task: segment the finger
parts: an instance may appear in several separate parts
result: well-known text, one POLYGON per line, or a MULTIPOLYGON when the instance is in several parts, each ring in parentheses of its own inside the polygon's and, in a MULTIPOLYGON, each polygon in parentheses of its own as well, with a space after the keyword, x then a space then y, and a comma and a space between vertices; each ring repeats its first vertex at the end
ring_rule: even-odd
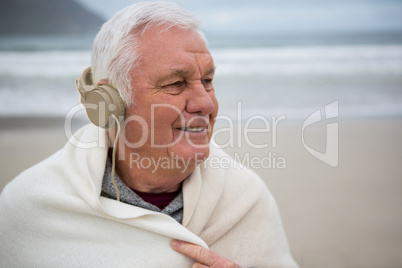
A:
POLYGON ((211 268, 208 266, 203 264, 196 262, 198 263, 194 263, 192 266, 192 268, 211 268))
MULTIPOLYGON (((201 264, 205 264, 205 265, 209 266, 213 265, 216 261, 218 255, 217 255, 211 251, 200 246, 195 245, 193 244, 182 241, 177 240, 173 240, 172 242, 171 240, 171 247, 178 252, 183 254, 197 261, 201 264)), ((201 266, 194 266, 197 267, 203 267, 201 266)))

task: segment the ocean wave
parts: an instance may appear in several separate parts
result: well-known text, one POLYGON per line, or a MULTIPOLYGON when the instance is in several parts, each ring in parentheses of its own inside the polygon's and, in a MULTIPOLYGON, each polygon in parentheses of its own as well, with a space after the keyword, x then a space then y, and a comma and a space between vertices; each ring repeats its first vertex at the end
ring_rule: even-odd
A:
MULTIPOLYGON (((300 76, 334 75, 338 76, 369 75, 391 75, 402 76, 402 45, 371 45, 359 46, 354 46, 280 47, 248 48, 233 48, 215 49, 211 51, 218 69, 217 74, 225 76, 248 76, 253 75, 276 76, 280 75, 287 76, 291 75, 300 76)), ((90 65, 91 53, 88 49, 84 51, 46 51, 24 52, 0 52, 0 75, 7 76, 30 77, 64 77, 77 76, 86 66, 90 65)))
POLYGON ((0 75, 4 76, 27 77, 67 77, 79 75, 84 68, 90 64, 91 55, 90 51, 46 51, 24 52, 4 52, 0 52, 0 75))
POLYGON ((402 75, 402 46, 398 45, 386 45, 376 46, 340 46, 306 47, 289 47, 267 48, 231 49, 219 49, 212 51, 220 75, 241 75, 245 76, 254 75, 264 75, 268 76, 287 75, 309 75, 313 76, 320 75, 368 75, 372 74, 381 75, 402 75))
MULTIPOLYGON (((290 117, 308 117, 309 112, 337 99, 340 104, 340 113, 344 116, 402 115, 402 45, 367 45, 361 46, 282 47, 246 48, 231 49, 233 48, 215 49, 211 51, 217 66, 216 85, 222 114, 232 114, 237 100, 244 101, 245 112, 249 115, 260 113, 267 115, 277 115, 286 114, 290 117)), ((74 80, 90 62, 91 54, 89 50, 75 51, 0 51, 0 116, 11 115, 29 115, 56 116, 65 115, 69 109, 78 103, 78 93, 76 92, 74 80)))

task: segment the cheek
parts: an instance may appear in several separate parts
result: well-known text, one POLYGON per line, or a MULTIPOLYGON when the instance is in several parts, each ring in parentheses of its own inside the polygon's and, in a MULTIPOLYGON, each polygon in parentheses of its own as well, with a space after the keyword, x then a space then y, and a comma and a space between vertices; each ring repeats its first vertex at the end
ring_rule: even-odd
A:
POLYGON ((154 141, 158 144, 170 144, 175 138, 176 134, 174 128, 175 125, 180 125, 181 122, 184 126, 184 118, 181 110, 177 106, 170 104, 161 104, 155 106, 151 114, 150 121, 150 132, 153 137, 154 141))
POLYGON ((160 124, 161 126, 172 125, 175 123, 185 122, 185 121, 181 107, 167 103, 163 104, 157 104, 153 107, 150 120, 154 123, 156 129, 160 124))
POLYGON ((120 140, 129 146, 135 148, 140 147, 145 144, 148 138, 149 134, 149 127, 147 121, 142 117, 138 115, 128 115, 121 126, 121 131, 120 140))

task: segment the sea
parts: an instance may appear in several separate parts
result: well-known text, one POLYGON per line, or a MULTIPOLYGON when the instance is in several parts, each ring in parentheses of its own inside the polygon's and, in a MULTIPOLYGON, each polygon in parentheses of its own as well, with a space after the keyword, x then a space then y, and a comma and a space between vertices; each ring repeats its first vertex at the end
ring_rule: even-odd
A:
MULTIPOLYGON (((347 118, 402 117, 402 33, 361 33, 360 34, 318 35, 291 35, 283 36, 277 35, 209 36, 209 47, 217 67, 214 83, 221 116, 244 120, 255 115, 268 118, 285 116, 289 120, 305 119, 318 110, 322 110, 331 103, 337 106, 337 116, 347 118)), ((94 36, 0 37, 0 117, 64 117, 79 104, 79 97, 75 87, 75 80, 84 68, 90 65, 91 47, 94 36)))

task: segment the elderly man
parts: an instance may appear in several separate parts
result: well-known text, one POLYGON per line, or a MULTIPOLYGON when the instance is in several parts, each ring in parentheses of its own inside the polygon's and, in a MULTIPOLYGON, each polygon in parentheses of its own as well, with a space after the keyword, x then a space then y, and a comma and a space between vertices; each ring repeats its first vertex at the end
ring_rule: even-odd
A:
POLYGON ((297 267, 289 252, 276 204, 263 182, 252 172, 235 164, 230 159, 230 168, 215 169, 208 161, 230 158, 223 152, 209 144, 218 110, 213 84, 215 66, 196 18, 173 4, 160 2, 138 3, 122 10, 104 24, 95 40, 93 48, 92 68, 86 69, 76 83, 92 124, 84 127, 59 151, 49 158, 24 172, 6 186, 0 200, 0 267, 241 267, 297 267))

